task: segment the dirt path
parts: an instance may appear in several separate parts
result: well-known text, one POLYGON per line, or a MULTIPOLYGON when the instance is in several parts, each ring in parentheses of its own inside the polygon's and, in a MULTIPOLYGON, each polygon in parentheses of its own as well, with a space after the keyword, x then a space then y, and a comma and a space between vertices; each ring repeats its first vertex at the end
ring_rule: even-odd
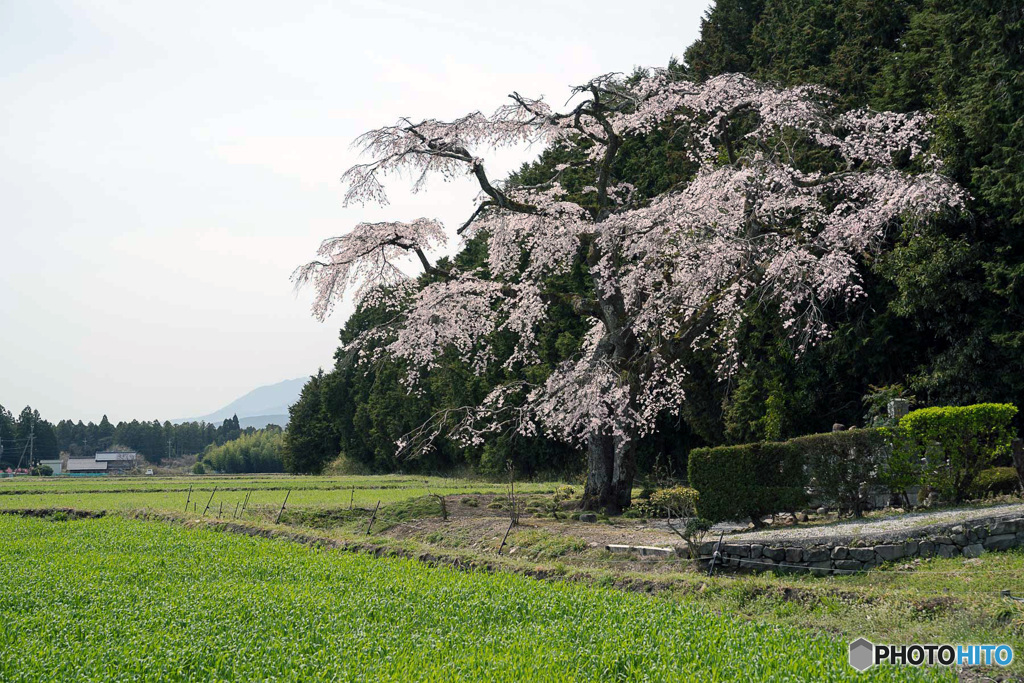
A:
POLYGON ((771 541, 800 540, 821 538, 873 536, 911 530, 921 527, 939 524, 946 524, 992 517, 1024 514, 1024 504, 1017 503, 968 508, 946 509, 933 511, 896 514, 882 518, 853 520, 846 520, 829 524, 787 527, 779 529, 743 532, 729 535, 729 539, 750 541, 757 540, 771 541))

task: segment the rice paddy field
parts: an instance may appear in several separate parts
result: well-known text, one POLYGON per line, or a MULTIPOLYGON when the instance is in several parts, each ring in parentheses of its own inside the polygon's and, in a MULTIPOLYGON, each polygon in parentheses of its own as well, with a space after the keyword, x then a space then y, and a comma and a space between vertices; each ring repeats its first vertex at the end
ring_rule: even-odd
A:
MULTIPOLYGON (((226 510, 231 510, 248 496, 250 506, 280 506, 288 494, 288 506, 307 507, 374 507, 378 500, 385 505, 421 497, 431 492, 443 495, 458 494, 499 494, 506 490, 502 483, 452 478, 392 475, 370 476, 308 477, 279 475, 219 476, 146 477, 86 477, 18 478, 0 479, 0 509, 70 507, 85 510, 123 511, 145 509, 172 512, 185 512, 185 502, 199 511, 209 503, 217 510, 222 502, 226 510)), ((517 489, 524 493, 550 493, 560 486, 559 482, 517 483, 517 489)))
POLYGON ((9 681, 303 680, 636 681, 717 681, 954 680, 946 670, 881 667, 859 675, 846 665, 846 641, 822 632, 759 624, 712 612, 695 603, 571 583, 542 582, 507 573, 486 573, 429 567, 419 562, 318 549, 288 542, 111 516, 84 520, 34 519, 3 515, 0 526, 0 680, 9 681))
MULTIPOLYGON (((884 567, 868 574, 825 578, 777 574, 708 576, 679 556, 655 560, 612 554, 603 544, 636 541, 653 530, 642 520, 615 518, 589 524, 545 511, 565 493, 565 482, 517 482, 528 517, 516 530, 509 527, 505 483, 469 479, 413 476, 205 476, 0 479, 0 513, 0 538, 0 681, 402 680, 689 681, 954 680, 955 671, 888 666, 859 676, 846 663, 847 643, 862 635, 876 642, 1008 643, 1024 652, 1024 602, 1002 597, 1002 590, 1024 595, 1024 550, 884 567), (442 519, 434 493, 447 496, 451 519, 442 519), (86 519, 70 510, 106 514, 86 519)), ((1008 670, 971 670, 969 680, 1018 680, 1024 669, 1016 660, 1008 670)))

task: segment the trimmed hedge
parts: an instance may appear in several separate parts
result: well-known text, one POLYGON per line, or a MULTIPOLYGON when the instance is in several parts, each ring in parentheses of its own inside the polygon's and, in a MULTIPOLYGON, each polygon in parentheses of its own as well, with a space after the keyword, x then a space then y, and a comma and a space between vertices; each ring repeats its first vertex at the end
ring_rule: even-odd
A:
POLYGON ((757 526, 765 515, 798 509, 813 499, 859 516, 865 503, 860 486, 884 486, 894 493, 905 494, 909 487, 920 484, 937 491, 944 499, 959 503, 969 495, 1004 489, 1011 486, 1009 473, 987 470, 1010 451, 1016 407, 1006 404, 980 404, 971 406, 931 408, 914 411, 903 417, 895 428, 859 429, 806 436, 782 442, 693 449, 689 459, 689 484, 699 491, 698 515, 713 522, 750 517, 757 526))
POLYGON ((1017 408, 1009 404, 994 404, 990 403, 959 407, 934 407, 913 411, 901 419, 897 427, 898 436, 895 441, 896 458, 923 461, 925 465, 921 481, 949 501, 960 502, 967 497, 978 474, 992 465, 996 459, 1009 454, 1013 435, 1012 422, 1017 413, 1017 408))
POLYGON ((690 485, 699 491, 698 515, 712 522, 749 518, 759 527, 764 516, 781 511, 794 511, 805 505, 808 499, 806 490, 800 450, 787 443, 756 443, 743 445, 693 449, 690 453, 688 471, 690 485))
POLYGON ((817 434, 792 439, 786 443, 797 449, 808 478, 809 493, 812 498, 832 507, 853 512, 856 517, 861 516, 863 503, 859 490, 862 482, 873 482, 877 480, 887 461, 890 450, 887 434, 880 429, 853 429, 845 431, 817 434))

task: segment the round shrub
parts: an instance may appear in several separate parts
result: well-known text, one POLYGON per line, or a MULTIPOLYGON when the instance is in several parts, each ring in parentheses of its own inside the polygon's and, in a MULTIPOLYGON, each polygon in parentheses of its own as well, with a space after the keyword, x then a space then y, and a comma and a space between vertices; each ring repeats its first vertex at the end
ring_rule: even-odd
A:
POLYGON ((969 406, 937 407, 927 408, 911 412, 902 418, 897 427, 900 437, 897 442, 897 452, 902 451, 907 458, 919 459, 925 463, 922 482, 934 489, 946 500, 960 503, 972 490, 977 476, 1000 458, 1009 454, 1013 430, 1012 422, 1017 413, 1017 407, 1007 404, 978 404, 969 406))
POLYGON ((983 498, 989 495, 1001 495, 1012 494, 1020 489, 1020 480, 1014 467, 995 467, 984 470, 977 475, 971 489, 972 497, 983 498))

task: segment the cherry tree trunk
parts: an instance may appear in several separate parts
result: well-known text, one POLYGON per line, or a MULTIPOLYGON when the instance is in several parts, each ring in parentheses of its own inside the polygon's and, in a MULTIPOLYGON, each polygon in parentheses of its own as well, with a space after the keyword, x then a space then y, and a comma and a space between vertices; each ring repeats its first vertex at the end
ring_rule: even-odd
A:
POLYGON ((635 459, 635 438, 617 437, 605 434, 594 434, 588 438, 588 474, 582 501, 583 510, 603 510, 610 514, 618 514, 630 505, 636 464, 635 459))

